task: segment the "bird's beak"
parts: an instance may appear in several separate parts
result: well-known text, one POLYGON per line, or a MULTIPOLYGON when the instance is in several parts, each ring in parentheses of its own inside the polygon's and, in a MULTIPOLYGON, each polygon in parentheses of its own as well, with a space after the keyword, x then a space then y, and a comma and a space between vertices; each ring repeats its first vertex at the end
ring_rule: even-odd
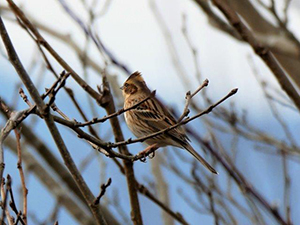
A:
POLYGON ((123 90, 124 88, 124 86, 121 86, 120 89, 123 90))

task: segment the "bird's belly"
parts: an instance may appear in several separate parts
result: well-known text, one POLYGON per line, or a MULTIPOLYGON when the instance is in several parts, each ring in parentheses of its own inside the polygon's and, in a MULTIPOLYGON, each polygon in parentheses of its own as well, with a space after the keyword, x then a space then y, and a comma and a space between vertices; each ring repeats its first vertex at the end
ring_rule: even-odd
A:
POLYGON ((137 117, 133 114, 129 112, 125 112, 125 120, 129 128, 134 135, 138 138, 145 136, 147 133, 146 134, 145 130, 141 129, 142 128, 138 125, 139 121, 137 117))

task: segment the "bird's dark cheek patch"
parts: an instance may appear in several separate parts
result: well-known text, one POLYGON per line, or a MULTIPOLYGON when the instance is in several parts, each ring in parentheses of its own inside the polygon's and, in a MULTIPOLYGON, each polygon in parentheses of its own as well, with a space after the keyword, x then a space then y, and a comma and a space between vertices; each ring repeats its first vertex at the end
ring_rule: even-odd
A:
POLYGON ((133 94, 137 92, 137 88, 134 87, 131 92, 131 94, 133 94))
POLYGON ((125 91, 126 94, 134 94, 137 90, 137 88, 136 87, 131 85, 132 86, 127 87, 125 91))

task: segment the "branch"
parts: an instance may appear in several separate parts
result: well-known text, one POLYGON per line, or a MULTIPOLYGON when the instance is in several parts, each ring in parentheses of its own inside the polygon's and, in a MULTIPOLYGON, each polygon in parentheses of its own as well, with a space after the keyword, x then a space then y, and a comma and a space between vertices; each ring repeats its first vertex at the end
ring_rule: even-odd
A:
MULTIPOLYGON (((22 88, 20 88, 19 92, 24 101, 30 106, 30 108, 26 110, 11 112, 9 114, 9 118, 4 128, 1 130, 0 135, 0 178, 4 177, 3 176, 3 172, 5 167, 4 160, 4 156, 3 143, 10 132, 18 126, 23 120, 27 118, 27 116, 34 112, 36 108, 36 104, 32 105, 25 94, 22 88)), ((63 75, 51 86, 51 88, 46 91, 47 92, 40 97, 43 99, 51 93, 53 92, 52 97, 53 95, 52 100, 55 96, 55 95, 63 84, 65 80, 69 75, 69 73, 65 74, 61 74, 63 75), (56 91, 55 89, 58 84, 59 83, 61 84, 60 85, 56 91)), ((5 111, 9 112, 8 108, 0 98, 0 103, 1 103, 0 107, 5 111)), ((51 97, 50 99, 49 103, 50 101, 51 103, 51 97)))
MULTIPOLYGON (((50 95, 50 99, 47 107, 48 107, 50 103, 52 106, 52 103, 51 103, 55 97, 61 87, 64 86, 64 83, 67 78, 70 74, 71 73, 65 73, 65 71, 64 70, 61 74, 61 75, 53 84, 48 90, 47 88, 45 93, 41 95, 42 100, 43 100, 49 95, 50 95), (56 90, 56 88, 58 84, 60 84, 58 88, 56 90)), ((21 112, 24 114, 18 118, 15 122, 15 127, 17 127, 23 120, 27 118, 28 115, 35 112, 36 108, 36 104, 33 104, 29 101, 27 96, 22 88, 20 88, 19 91, 19 93, 22 98, 25 102, 30 108, 21 112)), ((39 112, 36 113, 40 116, 41 116, 39 112)))
MULTIPOLYGON (((144 141, 150 138, 152 138, 168 132, 173 129, 179 126, 186 124, 191 121, 199 117, 209 113, 216 107, 233 95, 236 94, 238 89, 237 88, 230 91, 227 95, 217 102, 213 104, 206 109, 192 117, 177 123, 176 124, 165 129, 140 138, 134 139, 129 139, 124 141, 120 141, 115 143, 107 143, 86 133, 76 126, 76 122, 63 119, 57 116, 53 116, 54 121, 66 126, 70 128, 77 133, 80 138, 83 138, 96 145, 104 149, 108 154, 105 153, 98 149, 101 152, 110 157, 117 157, 129 161, 135 161, 139 160, 144 161, 145 157, 149 156, 150 154, 155 152, 158 148, 155 146, 151 146, 133 156, 128 153, 121 152, 119 153, 112 150, 111 148, 114 148, 131 144, 144 141)), ((202 89, 198 88, 191 96, 193 97, 198 92, 202 89)), ((115 118, 117 117, 112 117, 115 118)))
POLYGON ((65 70, 70 72, 74 80, 87 92, 95 99, 98 100, 99 96, 100 97, 98 93, 85 82, 60 56, 44 38, 27 18, 20 8, 11 0, 7 0, 7 3, 8 1, 10 7, 15 15, 23 24, 25 26, 30 30, 35 37, 38 42, 48 51, 65 70))
MULTIPOLYGON (((183 218, 181 214, 173 211, 167 206, 158 199, 152 193, 148 191, 144 185, 138 184, 138 188, 139 192, 146 196, 148 198, 160 207, 171 216, 175 218, 179 222, 182 224, 188 224, 183 218)), ((72 130, 73 125, 74 130, 81 138, 85 138, 90 141, 96 144, 100 145, 99 140, 95 138, 75 127, 73 121, 68 121, 56 116, 53 116, 55 121, 61 124, 70 127, 72 130)), ((34 144, 38 151, 43 155, 44 153, 50 151, 38 140, 37 140, 34 134, 29 132, 31 131, 23 123, 22 128, 23 134, 27 140, 33 140, 34 144)), ((74 193, 78 195, 78 191, 73 189, 73 185, 69 186, 69 181, 65 179, 68 174, 64 174, 64 172, 61 172, 65 169, 59 167, 60 163, 53 161, 47 163, 57 172, 59 176, 64 175, 60 178, 63 179, 73 191, 74 193), (57 167, 53 167, 54 164, 57 167)), ((152 152, 149 152, 145 155, 138 153, 136 156, 124 155, 113 151, 113 153, 120 154, 115 156, 121 158, 131 161, 134 157, 142 159, 152 152)), ((33 162, 29 163, 28 160, 34 158, 28 154, 30 153, 26 153, 27 164, 32 165, 33 162)), ((10 111, 3 101, 2 103, 5 107, 2 108, 2 112, 10 111)), ((45 160, 47 160, 53 156, 44 156, 45 160)), ((120 168, 122 173, 125 174, 124 169, 120 168)), ((38 176, 43 181, 43 176, 38 176)), ((40 172, 41 169, 41 168, 36 170, 40 172)), ((71 179, 70 182, 74 182, 71 179)), ((46 186, 52 188, 46 184, 46 186)), ((49 180, 50 178, 44 179, 49 180)), ((42 174, 46 172, 41 172, 42 174)), ((113 155, 110 156, 113 157, 113 155)), ((105 148, 105 143, 104 146, 105 148)))
MULTIPOLYGON (((39 155, 37 155, 34 151, 32 155, 25 146, 21 149, 23 150, 22 154, 24 163, 26 167, 45 187, 49 192, 53 198, 60 202, 60 205, 65 208, 74 219, 80 224, 95 225, 95 220, 84 205, 82 200, 80 201, 75 201, 78 199, 77 197, 80 192, 79 190, 75 192, 67 186, 67 190, 61 183, 68 183, 63 180, 63 177, 59 177, 59 182, 55 177, 52 169, 45 169, 44 160, 41 162, 39 155), (70 189, 72 191, 66 191, 70 189)), ((9 136, 5 144, 13 153, 17 155, 17 151, 15 147, 15 140, 9 136)), ((55 166, 59 167, 61 166, 61 162, 59 160, 55 166)), ((65 176, 71 176, 68 172, 65 176)), ((29 144, 28 140, 25 141, 29 144)), ((111 224, 117 224, 116 222, 111 224)), ((24 131, 24 125, 23 128, 24 131)))
POLYGON ((17 216, 17 220, 21 220, 19 221, 24 225, 26 224, 22 217, 22 212, 20 211, 18 211, 15 201, 11 185, 11 180, 11 178, 8 174, 7 177, 7 183, 10 184, 10 185, 7 186, 8 194, 9 192, 10 196, 11 202, 10 200, 9 204, 11 208, 17 216))
POLYGON ((55 99, 56 96, 60 89, 64 87, 67 79, 70 75, 69 71, 67 74, 64 70, 61 74, 61 75, 56 83, 55 87, 50 88, 50 89, 49 93, 47 89, 46 90, 49 94, 49 102, 47 104, 48 107, 52 105, 54 103, 55 99), (56 85, 59 83, 58 87, 56 89, 56 85))
POLYGON ((155 203, 160 206, 163 210, 175 219, 180 223, 184 225, 188 225, 188 223, 179 212, 175 212, 171 210, 171 209, 158 199, 157 199, 155 195, 154 195, 143 185, 136 182, 139 192, 141 193, 150 199, 155 203))
MULTIPOLYGON (((4 127, 4 128, 1 129, 0 136, 0 179, 2 180, 5 167, 4 158, 4 152, 3 145, 5 140, 9 134, 13 129, 15 129, 17 121, 21 118, 22 118, 25 112, 27 112, 27 110, 22 110, 24 111, 12 112, 11 111, 10 116, 4 127)), ((1 100, 0 103, 1 103, 1 107, 5 107, 4 106, 1 100)), ((8 110, 7 108, 6 110, 8 110)))
POLYGON ((93 203, 94 205, 98 205, 100 203, 100 199, 104 196, 105 193, 107 188, 111 185, 112 181, 112 180, 113 179, 109 178, 106 184, 102 184, 101 187, 101 191, 99 195, 97 197, 93 203))
MULTIPOLYGON (((40 96, 37 90, 23 66, 19 59, 15 50, 8 35, 4 24, 0 16, 0 26, 1 36, 8 54, 9 59, 24 84, 29 92, 29 93, 36 104, 38 109, 43 117, 50 132, 61 155, 63 159, 65 164, 69 170, 80 189, 90 207, 90 209, 93 213, 97 224, 106 224, 102 214, 99 209, 99 207, 92 207, 91 204, 94 200, 94 196, 83 179, 74 162, 63 140, 53 120, 53 118, 47 109, 47 107, 40 96)), ((10 0, 8 0, 11 6, 15 4, 10 0)))
MULTIPOLYGON (((18 168, 21 180, 21 184, 23 193, 23 211, 21 215, 22 215, 22 219, 21 216, 19 219, 22 223, 23 224, 27 224, 27 199, 28 189, 26 188, 25 177, 22 165, 22 160, 21 145, 20 141, 21 137, 20 132, 16 129, 14 129, 17 143, 17 153, 18 157, 17 168, 18 168)), ((11 194, 12 196, 12 193, 11 194)), ((18 216, 18 213, 17 214, 18 216)))
MULTIPOLYGON (((72 198, 64 194, 65 190, 61 189, 61 186, 57 183, 53 179, 41 166, 35 159, 27 150, 23 151, 23 159, 26 165, 28 165, 33 171, 36 175, 54 196, 61 200, 61 204, 81 223, 94 224, 94 218, 91 218, 86 212, 89 206, 73 178, 66 167, 62 164, 45 144, 32 131, 27 125, 23 123, 22 126, 22 134, 25 139, 25 141, 35 152, 35 156, 38 155, 42 157, 44 162, 49 166, 60 179, 74 195, 77 198, 83 203, 86 208, 82 209, 73 202, 74 197, 72 198), (61 190, 58 193, 53 190, 58 190, 58 186, 61 190)), ((111 213, 104 206, 101 209, 103 213, 108 224, 118 224, 118 223, 111 213)), ((11 111, 8 106, 7 107, 3 100, 2 100, 0 109, 4 116, 8 118, 10 115, 11 111)), ((16 155, 15 141, 8 137, 5 143, 16 155)))
POLYGON ((155 95, 156 91, 152 91, 152 92, 149 96, 137 103, 130 107, 125 109, 123 108, 114 113, 113 113, 102 118, 95 118, 90 121, 84 122, 85 123, 76 122, 75 126, 78 127, 83 127, 85 126, 94 124, 99 123, 105 122, 107 120, 120 115, 132 109, 134 109, 145 102, 151 98, 153 98, 155 95))
POLYGON ((229 165, 223 157, 212 147, 211 147, 210 143, 204 140, 199 137, 200 142, 205 148, 209 150, 212 155, 220 162, 229 174, 242 189, 247 193, 251 194, 265 209, 275 217, 280 224, 284 225, 288 225, 288 224, 282 217, 279 212, 277 208, 273 207, 264 199, 262 195, 261 195, 255 190, 253 186, 249 184, 239 171, 233 164, 229 165))
POLYGON ((209 113, 216 107, 230 97, 237 93, 238 89, 236 88, 232 90, 228 93, 228 94, 216 103, 208 107, 208 108, 201 112, 190 118, 188 118, 174 125, 167 128, 143 137, 135 139, 129 139, 125 141, 121 141, 116 143, 110 143, 109 142, 108 147, 115 148, 117 147, 144 141, 150 138, 152 138, 162 134, 166 133, 171 130, 176 128, 179 126, 186 124, 191 121, 205 114, 207 114, 209 113))
POLYGON ((234 38, 238 40, 241 40, 241 38, 239 34, 225 21, 218 15, 216 14, 207 0, 194 0, 208 16, 209 22, 212 26, 217 28, 223 31, 228 34, 234 38))
MULTIPOLYGON (((59 117, 53 115, 54 121, 59 123, 70 128, 77 133, 80 138, 83 138, 89 142, 92 146, 92 147, 96 149, 105 155, 111 157, 117 157, 122 159, 131 161, 135 161, 139 160, 144 161, 144 159, 152 153, 154 153, 158 148, 155 146, 149 146, 152 148, 147 148, 133 156, 127 154, 121 153, 116 152, 111 149, 119 146, 124 145, 130 144, 138 142, 142 142, 147 139, 157 136, 176 128, 177 127, 187 123, 201 116, 210 112, 217 106, 237 92, 237 89, 233 89, 229 94, 216 103, 212 105, 205 110, 191 118, 187 118, 187 119, 172 126, 160 131, 134 140, 130 139, 117 143, 108 143, 104 142, 98 138, 96 138, 83 131, 77 127, 77 122, 71 121, 67 118, 68 119, 63 119, 59 117), (105 151, 101 150, 102 147, 105 151)), ((205 80, 201 86, 188 98, 184 112, 186 112, 190 100, 189 99, 193 97, 204 87, 208 84, 208 80, 205 80)), ((151 97, 156 92, 152 92, 150 96, 149 96, 141 102, 125 110, 129 110, 136 107, 144 101, 151 97)), ((112 118, 116 117, 118 112, 124 111, 124 109, 120 109, 117 113, 113 113, 106 117, 112 118)))
POLYGON ((271 52, 267 48, 257 41, 255 37, 254 37, 249 29, 244 24, 240 19, 236 12, 224 1, 220 0, 211 0, 222 12, 231 24, 238 32, 241 35, 242 39, 250 44, 256 54, 261 57, 261 58, 273 73, 277 79, 282 88, 293 101, 299 111, 300 109, 300 97, 298 93, 280 65, 271 52))
MULTIPOLYGON (((171 209, 164 203, 158 199, 156 195, 151 193, 144 185, 135 180, 136 188, 137 186, 138 191, 152 201, 152 202, 156 204, 167 213, 176 220, 180 223, 184 225, 188 225, 188 224, 181 214, 179 212, 175 212, 171 209)), ((125 175, 125 171, 123 170, 121 170, 121 172, 124 176, 125 175)))
POLYGON ((7 175, 6 189, 4 189, 5 181, 5 180, 6 179, 2 178, 0 186, 1 196, 2 202, 1 206, 2 210, 1 220, 0 218, 1 225, 4 224, 5 215, 7 218, 8 224, 10 225, 14 225, 13 220, 13 219, 10 214, 8 208, 7 210, 8 193, 9 189, 11 185, 11 182, 10 175, 7 175))
MULTIPOLYGON (((61 33, 57 31, 57 29, 51 27, 46 25, 45 24, 40 22, 40 20, 36 19, 31 16, 27 14, 27 15, 35 26, 44 33, 51 36, 56 39, 57 39, 65 44, 65 45, 70 47, 75 53, 77 55, 80 57, 83 55, 85 55, 85 61, 93 70, 99 74, 103 74, 104 73, 104 69, 100 67, 99 63, 94 60, 94 58, 92 58, 87 55, 81 50, 79 43, 75 42, 70 34, 66 33, 61 33)), ((7 11, 11 12, 10 9, 3 6, 1 6, 1 10, 4 12, 8 12, 7 11)), ((13 22, 17 22, 9 17, 4 17, 5 15, 4 13, 2 17, 13 22)), ((42 52, 43 57, 45 56, 44 52, 42 52)), ((50 65, 46 62, 49 60, 45 60, 47 65, 50 65)), ((42 49, 40 45, 39 49, 41 50, 42 49)), ((33 40, 37 42, 36 38, 33 40)), ((52 70, 51 67, 50 70, 52 70)))
MULTIPOLYGON (((131 208, 131 218, 134 225, 141 225, 143 224, 138 195, 136 186, 136 182, 133 166, 133 162, 128 160, 123 160, 125 174, 127 181, 128 192, 130 200, 131 208)), ((100 91, 101 97, 99 103, 106 111, 108 115, 116 112, 113 98, 110 91, 110 88, 105 76, 103 78, 103 87, 100 91)), ((114 136, 116 141, 123 141, 124 139, 123 135, 118 118, 113 116, 110 121, 114 136)), ((119 146, 119 152, 124 155, 128 155, 130 154, 126 146, 119 146)))
POLYGON ((181 122, 184 118, 184 117, 188 116, 189 112, 190 112, 189 108, 188 108, 192 98, 200 91, 205 87, 208 86, 209 81, 208 80, 207 78, 198 88, 192 95, 189 90, 186 94, 186 101, 184 109, 182 114, 178 120, 177 121, 177 122, 181 122))
POLYGON ((59 0, 59 2, 69 16, 81 27, 85 34, 86 35, 90 37, 98 49, 101 53, 104 52, 108 56, 111 61, 111 63, 115 65, 123 70, 128 74, 130 73, 128 68, 123 64, 117 60, 117 59, 108 49, 103 43, 100 39, 99 36, 95 35, 84 23, 76 14, 72 11, 64 0, 59 0))

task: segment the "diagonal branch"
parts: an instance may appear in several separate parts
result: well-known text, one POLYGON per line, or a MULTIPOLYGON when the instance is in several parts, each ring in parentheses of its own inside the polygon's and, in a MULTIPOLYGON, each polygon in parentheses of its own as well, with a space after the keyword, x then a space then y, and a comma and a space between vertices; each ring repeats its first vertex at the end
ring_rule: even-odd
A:
POLYGON ((288 223, 284 220, 276 207, 272 207, 262 195, 254 189, 251 184, 249 184, 242 174, 239 171, 233 164, 229 164, 210 144, 208 141, 206 141, 199 137, 200 138, 198 138, 201 144, 210 151, 210 152, 221 164, 238 185, 247 193, 253 196, 265 209, 275 217, 280 224, 284 225, 288 225, 290 223, 288 223))
POLYGON ((123 108, 114 113, 113 113, 102 118, 94 118, 93 120, 89 121, 83 123, 77 122, 75 126, 78 127, 82 127, 94 124, 99 123, 105 122, 107 120, 120 115, 124 113, 129 110, 137 108, 137 107, 151 98, 153 98, 155 96, 155 92, 157 91, 153 91, 149 96, 137 103, 128 108, 125 109, 123 108))
POLYGON ((92 207, 92 204, 94 197, 77 168, 63 140, 53 120, 53 116, 49 113, 49 109, 43 101, 22 64, 12 44, 7 32, 4 24, 0 16, 0 28, 1 36, 5 46, 10 61, 14 67, 20 78, 26 87, 29 93, 36 104, 38 109, 43 117, 54 140, 57 147, 63 159, 65 164, 69 170, 89 205, 92 212, 96 220, 95 222, 98 224, 106 224, 102 214, 99 207, 92 207))
POLYGON ((237 93, 238 89, 236 88, 232 90, 228 93, 228 94, 216 103, 208 107, 208 108, 201 112, 190 118, 188 118, 174 125, 167 128, 143 137, 135 139, 129 139, 125 141, 121 141, 116 143, 112 143, 108 144, 108 147, 115 148, 117 147, 144 141, 150 138, 152 138, 165 133, 182 125, 186 124, 191 121, 205 114, 206 114, 210 113, 213 109, 219 105, 227 99, 237 93))
POLYGON ((237 31, 241 35, 242 39, 250 44, 254 51, 265 63, 273 73, 277 79, 279 83, 282 88, 292 100, 298 109, 300 111, 300 97, 297 91, 280 65, 268 48, 267 48, 260 43, 256 39, 251 32, 241 20, 235 11, 228 5, 226 1, 218 0, 211 0, 220 10, 225 16, 231 24, 237 31))
POLYGON ((80 18, 72 11, 68 5, 65 0, 59 0, 59 2, 68 15, 78 24, 83 31, 84 31, 85 35, 89 36, 94 43, 95 45, 101 53, 104 52, 109 58, 111 62, 111 63, 115 65, 123 70, 128 74, 130 73, 128 68, 123 64, 117 60, 117 59, 108 48, 104 45, 100 38, 92 32, 90 28, 88 28, 80 18))
POLYGON ((181 122, 184 118, 184 117, 188 116, 188 115, 190 111, 188 107, 189 107, 191 100, 195 95, 205 87, 208 86, 209 81, 208 80, 207 78, 197 89, 194 93, 191 94, 189 90, 186 94, 186 101, 183 113, 182 114, 178 120, 177 121, 177 122, 181 122))
POLYGON ((112 180, 113 179, 109 178, 106 184, 102 184, 101 187, 101 191, 100 193, 95 200, 93 204, 96 205, 100 203, 100 199, 105 195, 106 191, 107 188, 111 185, 112 181, 112 180))
POLYGON ((60 57, 60 56, 52 47, 43 37, 30 21, 27 18, 20 8, 11 0, 6 1, 10 4, 9 5, 16 17, 22 21, 24 26, 26 26, 35 37, 38 42, 48 51, 65 70, 70 72, 74 80, 87 92, 95 99, 98 100, 99 96, 100 97, 98 93, 83 80, 71 67, 64 59, 60 57))
POLYGON ((75 122, 66 120, 57 116, 53 116, 55 122, 59 123, 70 128, 77 133, 79 137, 83 138, 96 145, 104 149, 109 153, 108 157, 117 157, 125 160, 132 161, 142 160, 149 155, 157 150, 159 148, 155 147, 151 148, 147 151, 142 151, 133 156, 127 153, 121 152, 119 153, 112 150, 111 148, 115 148, 126 145, 144 141, 150 138, 152 138, 160 135, 187 123, 199 117, 209 113, 216 107, 233 95, 236 94, 238 89, 237 88, 232 90, 225 96, 217 102, 213 104, 206 109, 192 117, 177 123, 176 124, 165 129, 140 138, 134 139, 129 139, 124 141, 120 141, 115 143, 107 143, 103 141, 88 134, 77 127, 75 122))

